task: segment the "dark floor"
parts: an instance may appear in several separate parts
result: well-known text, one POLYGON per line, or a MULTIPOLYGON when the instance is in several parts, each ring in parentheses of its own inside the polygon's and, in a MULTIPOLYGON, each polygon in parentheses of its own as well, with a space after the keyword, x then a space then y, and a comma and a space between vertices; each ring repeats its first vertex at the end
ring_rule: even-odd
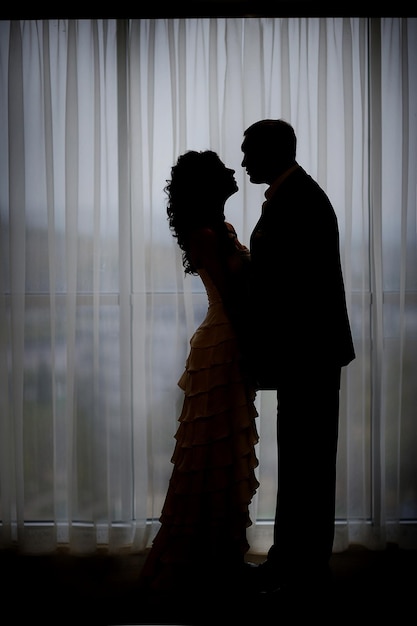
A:
MULTIPOLYGON (((227 589, 222 597, 203 603, 187 596, 185 587, 184 600, 168 601, 141 597, 136 588, 136 582, 143 560, 141 555, 110 556, 102 554, 90 557, 73 556, 63 553, 51 556, 37 556, 19 555, 12 551, 0 551, 0 599, 3 617, 5 605, 9 608, 9 621, 0 622, 6 626, 22 622, 61 625, 99 626, 171 624, 175 626, 209 624, 285 624, 298 626, 314 622, 341 624, 367 624, 378 618, 390 619, 396 624, 406 623, 415 618, 415 601, 417 593, 417 551, 404 551, 393 547, 383 551, 370 551, 355 546, 345 552, 334 554, 331 561, 333 580, 331 587, 320 597, 301 589, 291 596, 277 595, 271 597, 241 593, 229 594, 227 589)), ((249 560, 258 561, 264 557, 248 556, 249 560)))

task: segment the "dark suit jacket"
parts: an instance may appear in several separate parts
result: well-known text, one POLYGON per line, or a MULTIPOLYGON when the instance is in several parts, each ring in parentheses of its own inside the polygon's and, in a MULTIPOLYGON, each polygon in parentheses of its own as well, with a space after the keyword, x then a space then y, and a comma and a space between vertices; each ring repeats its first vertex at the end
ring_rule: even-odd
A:
POLYGON ((319 377, 348 364, 355 356, 347 310, 340 258, 337 217, 327 196, 319 186, 300 166, 284 180, 264 206, 262 214, 251 235, 250 245, 252 264, 250 287, 251 311, 251 362, 262 388, 277 388, 283 379, 297 377, 308 377, 312 371, 319 377))

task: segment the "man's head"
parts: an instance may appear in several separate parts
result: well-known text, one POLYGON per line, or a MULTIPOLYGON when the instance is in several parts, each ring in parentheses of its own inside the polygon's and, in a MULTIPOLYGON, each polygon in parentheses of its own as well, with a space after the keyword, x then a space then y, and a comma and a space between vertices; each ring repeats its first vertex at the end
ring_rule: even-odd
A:
POLYGON ((266 119, 254 123, 245 130, 241 148, 244 156, 241 164, 246 170, 252 183, 266 183, 271 184, 275 179, 295 162, 297 141, 293 127, 283 120, 266 119))

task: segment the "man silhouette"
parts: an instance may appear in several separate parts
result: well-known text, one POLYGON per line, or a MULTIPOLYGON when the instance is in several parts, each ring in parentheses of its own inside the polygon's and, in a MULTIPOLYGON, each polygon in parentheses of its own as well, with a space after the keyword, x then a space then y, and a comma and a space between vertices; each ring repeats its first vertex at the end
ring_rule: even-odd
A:
POLYGON ((336 469, 341 368, 351 362, 355 356, 347 310, 340 258, 338 225, 335 212, 326 194, 296 161, 296 137, 293 127, 283 120, 265 119, 246 128, 241 148, 243 153, 242 164, 253 184, 268 184, 261 215, 250 238, 251 264, 250 362, 260 389, 277 389, 278 484, 273 542, 265 562, 256 569, 256 579, 261 590, 270 591, 286 586, 317 583, 328 576, 334 536, 336 469))

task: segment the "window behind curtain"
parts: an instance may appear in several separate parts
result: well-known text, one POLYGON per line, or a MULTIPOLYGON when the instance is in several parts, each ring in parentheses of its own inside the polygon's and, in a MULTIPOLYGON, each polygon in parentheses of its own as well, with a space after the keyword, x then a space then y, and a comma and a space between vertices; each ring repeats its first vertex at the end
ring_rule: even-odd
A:
MULTIPOLYGON (((415 547, 415 521, 417 516, 415 386, 417 351, 416 166, 416 80, 413 64, 417 47, 416 19, 312 18, 216 18, 172 20, 55 20, 0 23, 0 412, 0 546, 17 539, 23 549, 45 551, 67 541, 75 552, 92 551, 99 545, 140 548, 148 544, 155 530, 171 469, 170 460, 182 397, 176 383, 183 369, 191 334, 206 312, 206 296, 197 277, 184 277, 179 252, 167 226, 164 187, 177 156, 187 149, 214 149, 235 172, 240 190, 227 204, 227 215, 246 244, 262 205, 264 188, 250 184, 240 167, 243 128, 263 117, 283 117, 293 124, 298 136, 298 161, 327 191, 339 219, 343 269, 357 358, 343 373, 338 464, 336 550, 353 541, 375 548, 390 540, 415 547)), ((258 393, 260 443, 258 448, 260 488, 253 504, 250 540, 254 550, 268 549, 276 496, 275 393, 258 393)))

